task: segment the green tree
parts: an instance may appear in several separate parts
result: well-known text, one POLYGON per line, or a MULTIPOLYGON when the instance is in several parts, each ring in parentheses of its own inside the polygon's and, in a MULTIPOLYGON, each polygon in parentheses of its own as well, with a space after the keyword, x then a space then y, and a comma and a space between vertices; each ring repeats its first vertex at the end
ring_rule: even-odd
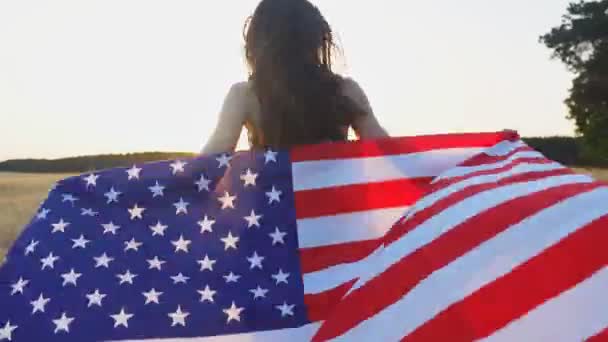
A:
POLYGON ((565 102, 569 109, 569 119, 574 120, 583 145, 585 154, 589 157, 608 161, 608 0, 598 0, 596 1, 581 1, 570 4, 567 10, 567 14, 562 17, 562 23, 540 38, 541 42, 554 51, 554 58, 560 58, 575 75, 569 96, 565 102))

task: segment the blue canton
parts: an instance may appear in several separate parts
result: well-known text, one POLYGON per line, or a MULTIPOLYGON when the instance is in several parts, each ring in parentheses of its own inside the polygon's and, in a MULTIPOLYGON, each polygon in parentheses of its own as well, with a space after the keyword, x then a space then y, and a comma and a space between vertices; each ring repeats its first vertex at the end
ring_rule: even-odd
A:
POLYGON ((298 327, 308 323, 303 296, 303 287, 297 243, 296 220, 290 161, 287 153, 268 151, 264 153, 250 152, 152 163, 108 170, 66 179, 56 185, 8 254, 6 263, 0 270, 0 341, 89 341, 181 337, 212 336, 298 327))

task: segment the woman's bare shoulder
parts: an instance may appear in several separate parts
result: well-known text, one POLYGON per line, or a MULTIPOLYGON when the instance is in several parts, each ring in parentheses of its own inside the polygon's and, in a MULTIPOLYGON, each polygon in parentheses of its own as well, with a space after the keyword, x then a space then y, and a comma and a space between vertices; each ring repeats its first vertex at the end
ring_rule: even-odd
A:
POLYGON ((234 101, 238 103, 242 109, 246 112, 250 112, 255 111, 256 106, 258 102, 254 92, 251 82, 244 81, 242 82, 238 82, 233 84, 230 89, 230 98, 234 101))
POLYGON ((341 80, 342 84, 341 85, 343 95, 351 99, 358 105, 368 114, 373 114, 372 109, 367 96, 365 92, 362 88, 357 81, 350 77, 342 77, 341 80))
POLYGON ((387 131, 382 127, 375 116, 373 109, 365 92, 358 82, 351 78, 347 77, 342 77, 342 88, 343 94, 351 99, 367 114, 356 118, 353 127, 360 138, 376 138, 387 137, 388 135, 387 131))
POLYGON ((241 132, 243 125, 247 119, 248 115, 249 99, 250 93, 249 88, 246 82, 238 82, 231 85, 229 90, 223 102, 215 129, 204 148, 202 152, 207 154, 225 152, 234 150, 241 132))
POLYGON ((247 96, 251 93, 251 88, 249 84, 249 82, 244 81, 242 82, 237 82, 232 84, 229 90, 228 95, 227 97, 232 99, 241 101, 245 100, 247 96))

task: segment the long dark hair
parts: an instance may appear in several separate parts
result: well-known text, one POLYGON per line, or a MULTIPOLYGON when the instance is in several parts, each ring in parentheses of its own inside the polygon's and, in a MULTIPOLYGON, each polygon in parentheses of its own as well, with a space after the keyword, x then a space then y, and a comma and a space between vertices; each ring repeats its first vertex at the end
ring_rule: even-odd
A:
POLYGON ((295 145, 316 143, 326 140, 346 140, 344 128, 350 126, 356 116, 363 115, 363 111, 350 99, 343 95, 341 90, 342 78, 332 71, 334 53, 339 50, 334 41, 332 29, 317 7, 306 0, 262 0, 251 17, 247 21, 244 28, 245 56, 250 72, 250 81, 260 104, 261 116, 260 126, 249 130, 251 143, 258 147, 290 147, 295 145))

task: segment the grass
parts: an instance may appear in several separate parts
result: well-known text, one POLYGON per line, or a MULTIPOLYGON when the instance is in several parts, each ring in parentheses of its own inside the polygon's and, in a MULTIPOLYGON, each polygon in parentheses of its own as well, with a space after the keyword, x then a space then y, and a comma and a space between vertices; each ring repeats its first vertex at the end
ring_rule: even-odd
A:
MULTIPOLYGON (((0 173, 0 265, 2 262, 5 254, 12 243, 17 237, 21 230, 29 221, 36 211, 39 205, 45 198, 51 185, 58 180, 69 176, 62 174, 33 174, 11 173, 0 173)), ((598 179, 604 180, 608 181, 608 169, 596 169, 576 168, 578 172, 592 175, 598 179)))
POLYGON ((32 174, 10 173, 0 173, 0 263, 1 263, 7 250, 18 235, 23 227, 28 223, 36 211, 39 205, 45 198, 51 185, 58 180, 66 177, 68 175, 58 174, 32 174))
POLYGON ((594 177, 599 180, 608 181, 608 169, 603 169, 583 168, 575 168, 576 171, 584 174, 588 174, 593 176, 594 177))

